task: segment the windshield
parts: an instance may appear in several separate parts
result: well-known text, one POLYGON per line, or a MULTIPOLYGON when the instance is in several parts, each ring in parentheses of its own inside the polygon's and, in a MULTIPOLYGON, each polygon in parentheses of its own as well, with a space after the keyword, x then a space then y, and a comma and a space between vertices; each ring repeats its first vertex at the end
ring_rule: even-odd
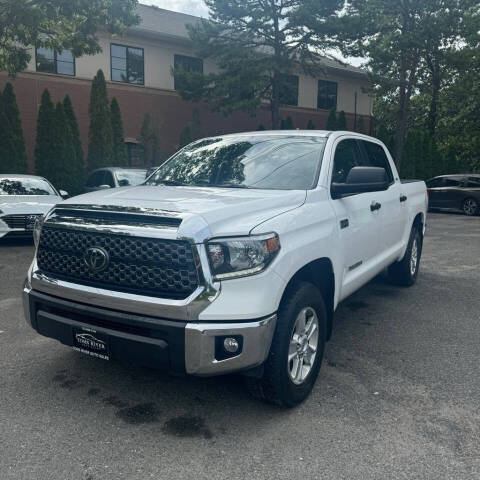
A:
POLYGON ((121 170, 116 172, 116 174, 119 186, 123 187, 126 186, 135 186, 145 181, 146 174, 146 170, 121 170))
POLYGON ((274 136, 239 136, 201 140, 184 148, 163 165, 146 181, 145 185, 181 185, 211 187, 273 189, 291 190, 300 189, 304 190, 313 188, 326 140, 326 137, 274 136))
POLYGON ((0 195, 31 195, 35 196, 42 195, 57 195, 57 194, 51 185, 46 181, 40 178, 0 178, 0 195))

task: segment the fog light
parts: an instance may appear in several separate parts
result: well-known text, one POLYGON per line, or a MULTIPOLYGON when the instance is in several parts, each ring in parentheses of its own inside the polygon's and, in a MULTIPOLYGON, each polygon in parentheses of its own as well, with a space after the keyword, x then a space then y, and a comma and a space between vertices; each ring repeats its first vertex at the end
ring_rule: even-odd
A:
POLYGON ((225 350, 230 353, 235 353, 238 351, 239 347, 239 343, 236 338, 228 337, 224 339, 223 345, 225 350))

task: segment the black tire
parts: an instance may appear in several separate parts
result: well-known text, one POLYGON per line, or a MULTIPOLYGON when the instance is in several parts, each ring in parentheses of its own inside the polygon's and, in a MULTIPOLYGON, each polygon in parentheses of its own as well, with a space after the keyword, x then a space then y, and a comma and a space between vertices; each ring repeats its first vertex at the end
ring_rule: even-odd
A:
POLYGON ((479 202, 474 198, 467 198, 463 200, 462 205, 462 210, 465 215, 470 216, 474 216, 478 214, 479 212, 479 202))
POLYGON ((418 274, 420 263, 423 244, 423 239, 418 227, 415 224, 412 228, 408 244, 404 258, 400 261, 395 263, 389 267, 388 272, 389 277, 392 283, 403 286, 412 286, 416 281, 418 274), (417 247, 417 259, 414 271, 412 267, 412 255, 413 249, 415 242, 417 247))
POLYGON ((281 303, 277 316, 277 324, 269 354, 264 366, 263 376, 260 378, 246 377, 247 388, 254 397, 278 405, 291 408, 305 400, 310 393, 316 381, 321 365, 325 346, 327 330, 327 313, 321 292, 313 285, 307 282, 298 282, 289 289, 281 303), (291 340, 298 316, 306 309, 313 309, 318 320, 318 340, 315 357, 306 378, 299 384, 294 383, 289 372, 289 366, 288 358, 291 340))

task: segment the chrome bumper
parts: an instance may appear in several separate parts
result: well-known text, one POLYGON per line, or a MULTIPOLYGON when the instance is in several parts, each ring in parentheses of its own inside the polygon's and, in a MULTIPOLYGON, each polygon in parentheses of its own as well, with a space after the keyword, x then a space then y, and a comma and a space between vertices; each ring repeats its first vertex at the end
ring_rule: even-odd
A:
POLYGON ((224 374, 256 367, 264 362, 269 352, 276 324, 277 315, 273 315, 259 321, 238 323, 187 323, 185 331, 185 367, 188 374, 200 376, 210 376, 224 374), (218 361, 215 357, 215 337, 220 336, 238 336, 243 336, 243 349, 239 355, 218 361))
MULTIPOLYGON (((185 370, 187 374, 198 376, 212 376, 247 370, 260 365, 267 359, 275 329, 277 316, 274 314, 266 318, 257 321, 232 323, 224 323, 220 322, 210 323, 193 322, 184 324, 184 352, 176 350, 172 353, 184 356, 185 370), (216 360, 216 353, 215 340, 218 336, 222 337, 233 336, 242 336, 242 351, 237 355, 221 360, 216 360)), ((28 325, 32 327, 32 313, 30 309, 30 294, 34 293, 27 279, 22 295, 25 318, 28 325)), ((149 337, 138 337, 136 341, 143 342, 142 338, 148 343, 149 337)), ((152 363, 151 368, 160 367, 152 363)))

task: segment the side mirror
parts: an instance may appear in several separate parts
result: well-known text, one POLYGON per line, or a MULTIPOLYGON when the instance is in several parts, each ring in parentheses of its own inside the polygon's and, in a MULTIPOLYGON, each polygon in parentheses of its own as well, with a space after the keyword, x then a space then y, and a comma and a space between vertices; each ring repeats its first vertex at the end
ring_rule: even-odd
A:
POLYGON ((378 191, 384 191, 388 189, 390 184, 386 170, 381 167, 355 167, 350 170, 345 183, 332 183, 331 190, 332 199, 338 199, 345 196, 378 191))
POLYGON ((60 196, 64 199, 68 198, 69 197, 69 193, 67 191, 63 190, 59 190, 60 196))
POLYGON ((112 188, 109 186, 111 185, 105 184, 103 184, 97 187, 100 190, 104 190, 112 188))

